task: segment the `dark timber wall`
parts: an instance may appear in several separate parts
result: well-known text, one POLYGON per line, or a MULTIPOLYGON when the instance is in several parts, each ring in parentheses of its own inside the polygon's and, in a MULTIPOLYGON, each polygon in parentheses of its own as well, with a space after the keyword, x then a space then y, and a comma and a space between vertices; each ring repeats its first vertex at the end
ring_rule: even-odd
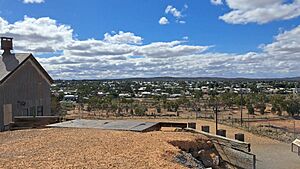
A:
POLYGON ((15 72, 4 82, 0 86, 0 131, 4 126, 3 104, 12 104, 12 108, 13 116, 31 116, 35 113, 37 115, 47 116, 51 115, 50 109, 51 103, 50 83, 43 76, 33 62, 29 59, 15 72), (40 111, 42 105, 42 114, 37 114, 38 105, 40 111))

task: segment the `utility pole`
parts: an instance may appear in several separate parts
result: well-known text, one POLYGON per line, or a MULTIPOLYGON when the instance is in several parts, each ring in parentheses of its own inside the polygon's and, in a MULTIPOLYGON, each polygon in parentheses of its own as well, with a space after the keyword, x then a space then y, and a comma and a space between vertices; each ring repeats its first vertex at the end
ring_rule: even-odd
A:
POLYGON ((216 117, 215 121, 216 125, 215 123, 216 127, 216 133, 217 135, 218 125, 218 105, 217 98, 214 99, 216 99, 215 102, 215 119, 216 117))
POLYGON ((243 96, 242 87, 240 90, 241 97, 240 104, 240 111, 241 115, 240 113, 240 117, 241 127, 243 124, 243 110, 242 112, 243 106, 243 96))

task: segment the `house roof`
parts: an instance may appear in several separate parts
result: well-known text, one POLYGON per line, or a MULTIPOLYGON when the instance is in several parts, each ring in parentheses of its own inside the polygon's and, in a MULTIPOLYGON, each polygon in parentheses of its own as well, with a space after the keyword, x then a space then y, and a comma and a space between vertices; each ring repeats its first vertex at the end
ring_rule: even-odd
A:
POLYGON ((50 76, 45 70, 33 56, 31 53, 15 53, 17 54, 13 54, 6 56, 1 56, 0 54, 0 84, 1 84, 8 78, 20 67, 28 60, 31 59, 40 70, 45 76, 49 81, 51 83, 53 83, 53 79, 50 76))

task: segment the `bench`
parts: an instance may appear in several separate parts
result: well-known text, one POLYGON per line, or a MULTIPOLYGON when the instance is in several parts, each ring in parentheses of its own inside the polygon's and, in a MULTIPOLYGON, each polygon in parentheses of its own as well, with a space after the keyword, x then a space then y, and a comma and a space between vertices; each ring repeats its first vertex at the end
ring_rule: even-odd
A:
POLYGON ((294 146, 298 147, 297 148, 297 152, 299 157, 300 155, 300 140, 298 139, 296 139, 292 142, 291 147, 291 151, 294 152, 293 149, 294 151, 294 146))

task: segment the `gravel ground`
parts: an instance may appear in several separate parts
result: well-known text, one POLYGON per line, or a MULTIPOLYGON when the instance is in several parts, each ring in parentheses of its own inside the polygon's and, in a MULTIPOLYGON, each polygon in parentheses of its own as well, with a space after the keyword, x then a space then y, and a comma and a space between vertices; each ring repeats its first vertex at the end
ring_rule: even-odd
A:
POLYGON ((111 131, 95 129, 63 129, 54 128, 50 129, 37 129, 18 131, 11 131, 0 133, 0 168, 89 168, 176 168, 183 168, 185 167, 175 162, 175 158, 180 152, 179 148, 169 143, 173 141, 189 142, 204 138, 194 134, 188 133, 157 132, 142 133, 119 131, 111 131))

